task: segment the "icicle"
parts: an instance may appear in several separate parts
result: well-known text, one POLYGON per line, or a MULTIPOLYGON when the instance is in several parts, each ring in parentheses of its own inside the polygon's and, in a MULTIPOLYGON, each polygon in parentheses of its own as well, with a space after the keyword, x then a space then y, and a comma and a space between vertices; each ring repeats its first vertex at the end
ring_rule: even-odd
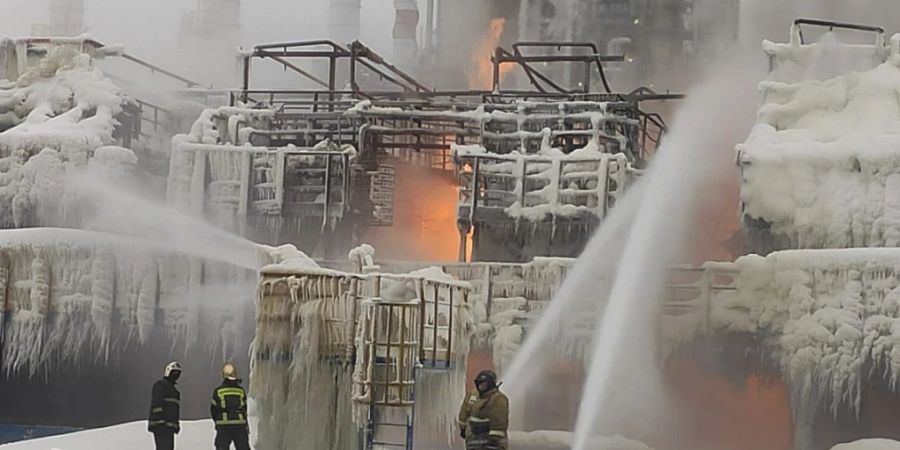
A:
POLYGON ((146 343, 149 338, 155 324, 155 314, 158 291, 158 275, 159 271, 155 260, 147 257, 139 259, 134 266, 133 278, 137 291, 136 317, 138 328, 138 335, 140 343, 146 343))
POLYGON ((115 257, 110 249, 104 246, 98 248, 95 253, 91 275, 92 279, 91 296, 91 322, 96 334, 104 361, 109 359, 109 348, 111 332, 115 284, 115 257))

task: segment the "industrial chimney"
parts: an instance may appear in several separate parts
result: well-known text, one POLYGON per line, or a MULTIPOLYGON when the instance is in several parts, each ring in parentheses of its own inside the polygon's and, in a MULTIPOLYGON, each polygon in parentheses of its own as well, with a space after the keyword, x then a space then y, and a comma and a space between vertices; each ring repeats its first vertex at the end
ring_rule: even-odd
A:
POLYGON ((406 70, 412 70, 416 67, 418 46, 416 38, 416 34, 419 18, 419 12, 416 0, 394 0, 395 8, 395 20, 393 32, 394 43, 393 52, 393 59, 400 67, 406 70))
POLYGON ((84 22, 84 0, 50 0, 50 32, 51 36, 69 37, 81 35, 85 31, 84 22))
POLYGON ((359 39, 360 33, 361 0, 331 0, 329 7, 329 34, 331 39, 342 45, 347 44, 355 40, 359 39))
POLYGON ((211 71, 210 67, 220 67, 235 59, 240 44, 241 32, 240 16, 241 6, 240 0, 198 0, 196 10, 186 13, 182 19, 179 40, 180 51, 179 52, 181 69, 196 79, 212 83, 217 86, 232 86, 237 80, 237 72, 225 71, 211 71))

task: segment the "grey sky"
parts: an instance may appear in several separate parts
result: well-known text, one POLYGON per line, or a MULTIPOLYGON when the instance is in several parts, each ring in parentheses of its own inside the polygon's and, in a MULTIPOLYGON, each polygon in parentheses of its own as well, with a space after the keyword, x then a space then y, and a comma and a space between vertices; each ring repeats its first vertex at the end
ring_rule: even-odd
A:
MULTIPOLYGON (((196 0, 85 0, 85 21, 87 32, 102 42, 124 44, 130 53, 161 63, 174 63, 175 57, 178 25, 183 13, 196 8, 196 0)), ((242 43, 247 46, 264 42, 318 38, 324 37, 327 32, 327 12, 328 0, 242 0, 242 43)), ((394 14, 393 0, 363 0, 362 25, 362 40, 386 56, 391 54, 391 37, 394 14)), ((49 0, 0 0, 0 7, 5 13, 0 15, 0 36, 25 36, 30 34, 32 23, 47 23, 49 0)))

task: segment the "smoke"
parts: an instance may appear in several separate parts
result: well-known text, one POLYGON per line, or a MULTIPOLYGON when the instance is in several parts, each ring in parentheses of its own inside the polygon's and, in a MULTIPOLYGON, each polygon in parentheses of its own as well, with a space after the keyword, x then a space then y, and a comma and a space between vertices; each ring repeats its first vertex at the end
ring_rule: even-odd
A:
POLYGON ((789 37, 789 26, 795 18, 813 18, 831 20, 841 22, 857 23, 883 26, 887 31, 889 37, 892 33, 900 32, 900 11, 896 8, 897 3, 891 0, 741 0, 740 40, 742 44, 757 46, 764 39, 786 43, 789 37))
MULTIPOLYGON (((179 30, 184 14, 197 9, 199 0, 159 0, 151 2, 108 0, 85 0, 85 31, 101 42, 112 44, 123 44, 129 53, 169 69, 177 68, 179 61, 179 30)), ((320 39, 327 36, 327 0, 241 0, 241 27, 237 41, 241 47, 248 48, 261 43, 320 39)), ((364 0, 362 8, 360 38, 387 59, 392 57, 392 28, 394 17, 393 0, 364 0)), ((30 36, 33 24, 47 24, 49 17, 49 0, 0 0, 0 10, 13 13, 0 14, 0 29, 4 36, 15 37, 30 36)), ((200 81, 217 78, 222 71, 234 71, 236 80, 237 71, 234 63, 234 55, 221 55, 219 63, 207 68, 199 75, 200 81)), ((236 86, 216 86, 220 88, 231 88, 236 86)))

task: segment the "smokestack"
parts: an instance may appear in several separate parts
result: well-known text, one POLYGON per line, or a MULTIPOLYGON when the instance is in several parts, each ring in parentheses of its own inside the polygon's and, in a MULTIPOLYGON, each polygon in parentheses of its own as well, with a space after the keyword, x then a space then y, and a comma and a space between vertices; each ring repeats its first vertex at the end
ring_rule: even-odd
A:
POLYGON ((81 35, 85 31, 84 22, 84 0, 51 0, 50 5, 50 32, 51 36, 69 37, 81 35))
POLYGON ((224 34, 239 36, 240 26, 240 0, 199 0, 198 6, 199 18, 199 28, 210 31, 228 32, 224 34))
POLYGON ((415 68, 417 61, 417 53, 418 47, 416 39, 416 34, 419 18, 419 13, 418 6, 415 0, 394 0, 395 8, 396 12, 393 32, 394 44, 393 58, 400 67, 406 70, 411 70, 415 68))
POLYGON ((329 7, 329 32, 331 39, 342 45, 347 44, 359 38, 360 30, 361 0, 331 0, 329 7))
POLYGON ((210 67, 219 67, 234 59, 241 42, 241 25, 240 20, 241 4, 240 0, 198 0, 196 10, 188 12, 183 16, 179 33, 179 61, 180 69, 192 77, 219 86, 233 85, 237 80, 237 74, 230 71, 211 71, 210 67))

